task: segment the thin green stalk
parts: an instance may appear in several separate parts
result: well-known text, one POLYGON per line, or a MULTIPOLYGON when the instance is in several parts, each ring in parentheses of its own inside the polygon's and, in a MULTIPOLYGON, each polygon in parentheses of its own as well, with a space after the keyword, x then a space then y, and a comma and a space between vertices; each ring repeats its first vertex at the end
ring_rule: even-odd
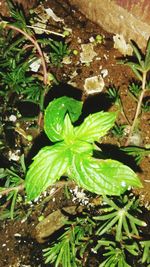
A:
POLYGON ((13 221, 14 216, 14 212, 16 200, 18 192, 17 188, 14 193, 11 205, 10 213, 10 217, 13 221))
POLYGON ((130 139, 132 135, 135 128, 136 122, 141 110, 142 101, 146 90, 146 79, 147 71, 145 72, 143 72, 142 81, 142 88, 141 95, 140 95, 136 110, 133 122, 131 127, 130 130, 127 141, 126 140, 125 146, 128 146, 130 142, 130 139))

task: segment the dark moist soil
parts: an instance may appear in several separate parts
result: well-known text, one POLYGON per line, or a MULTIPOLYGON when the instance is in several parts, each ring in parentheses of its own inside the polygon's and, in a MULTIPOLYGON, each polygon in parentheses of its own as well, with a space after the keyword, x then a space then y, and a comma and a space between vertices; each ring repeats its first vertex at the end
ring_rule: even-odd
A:
MULTIPOLYGON (((130 95, 128 89, 129 83, 135 80, 135 77, 130 69, 126 66, 117 64, 117 60, 123 56, 117 50, 113 48, 113 44, 112 35, 106 32, 95 24, 86 19, 83 15, 67 4, 67 1, 63 0, 59 1, 52 0, 45 3, 45 7, 49 7, 53 9, 54 13, 65 20, 66 27, 71 29, 73 34, 67 39, 70 49, 79 51, 78 55, 71 55, 71 64, 65 64, 61 67, 54 68, 51 70, 61 83, 50 91, 47 102, 51 100, 55 96, 67 95, 85 100, 84 110, 85 114, 101 110, 113 110, 118 109, 110 103, 106 97, 106 89, 114 85, 119 91, 123 105, 124 111, 128 120, 132 123, 136 107, 136 103, 130 95), (104 78, 105 86, 103 93, 98 94, 87 97, 83 97, 84 82, 86 78, 99 75, 103 69, 108 70, 108 75, 104 78), (99 33, 105 36, 103 44, 98 44, 93 48, 97 55, 90 64, 82 64, 80 60, 81 44, 90 43, 89 38, 93 37, 95 38, 99 33), (70 78, 76 70, 77 74, 74 78, 70 78), (70 85, 70 80, 74 86, 70 85)), ((49 243, 39 244, 34 237, 35 226, 37 225, 39 216, 42 214, 47 215, 53 211, 64 206, 71 205, 70 200, 67 201, 61 189, 48 204, 37 206, 37 203, 33 208, 33 213, 26 219, 10 221, 2 221, 0 225, 0 267, 26 267, 51 266, 49 265, 44 265, 42 254, 42 249, 47 247, 49 243)), ((124 163, 128 164, 137 171, 143 184, 143 188, 139 190, 135 190, 135 193, 138 193, 145 206, 148 206, 150 202, 150 158, 145 156, 138 169, 131 159, 124 163)), ((141 141, 140 145, 143 146, 150 144, 150 113, 141 113, 139 128, 141 136, 141 141)), ((125 144, 126 138, 119 139, 110 135, 103 142, 103 149, 121 161, 120 155, 117 152, 117 147, 125 144), (111 143, 111 146, 106 145, 111 143)), ((62 28, 62 24, 50 21, 49 29, 57 31, 62 28)), ((128 124, 120 112, 117 123, 121 124, 128 124)), ((93 267, 98 266, 98 262, 91 260, 87 265, 93 267)), ((23 213, 28 213, 26 208, 23 213)))

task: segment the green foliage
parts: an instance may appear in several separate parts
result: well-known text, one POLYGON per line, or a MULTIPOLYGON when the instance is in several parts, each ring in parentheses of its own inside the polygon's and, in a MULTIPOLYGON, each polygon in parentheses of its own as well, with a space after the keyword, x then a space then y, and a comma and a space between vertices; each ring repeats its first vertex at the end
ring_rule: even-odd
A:
POLYGON ((120 107, 121 107, 122 103, 121 105, 121 101, 119 93, 117 89, 113 86, 113 87, 108 88, 107 93, 108 97, 111 101, 111 102, 120 107))
POLYGON ((137 256, 139 252, 139 248, 136 242, 132 242, 134 243, 130 245, 126 244, 124 244, 120 247, 118 243, 111 241, 107 241, 109 240, 101 239, 103 240, 99 240, 97 245, 94 249, 95 252, 102 247, 104 247, 105 252, 103 254, 104 258, 107 258, 101 263, 100 263, 99 267, 111 267, 109 266, 118 267, 133 267, 126 262, 126 256, 125 252, 127 251, 132 255, 137 256))
POLYGON ((97 235, 102 235, 110 231, 114 228, 115 232, 115 238, 118 242, 122 240, 122 236, 124 232, 125 233, 127 237, 131 238, 133 234, 134 235, 138 236, 139 234, 137 227, 138 226, 145 226, 147 225, 144 221, 140 220, 133 215, 131 214, 134 206, 133 205, 135 201, 135 198, 129 201, 121 207, 114 202, 108 198, 104 196, 104 201, 108 204, 108 208, 109 212, 106 214, 95 217, 93 218, 96 220, 100 221, 104 221, 104 222, 99 228, 97 231, 97 235))
POLYGON ((67 44, 62 41, 50 40, 49 44, 51 49, 50 52, 50 58, 52 65, 59 66, 63 65, 62 64, 62 61, 64 57, 69 55, 70 53, 70 51, 67 44))
POLYGON ((147 73, 150 69, 150 40, 149 38, 147 45, 147 47, 145 55, 142 54, 142 53, 136 45, 132 42, 131 43, 135 57, 136 57, 136 62, 129 61, 125 61, 123 62, 124 64, 129 66, 135 74, 137 78, 141 81, 143 80, 142 74, 145 73, 147 73))
POLYGON ((44 128, 47 135, 51 141, 56 142, 53 146, 46 147, 40 150, 40 152, 35 156, 34 161, 31 165, 27 173, 26 180, 26 190, 29 201, 39 196, 41 192, 45 190, 49 186, 55 183, 61 176, 66 175, 73 180, 80 186, 92 192, 99 194, 116 195, 120 195, 131 186, 141 187, 141 183, 135 173, 128 167, 117 161, 109 159, 105 160, 97 159, 92 157, 94 148, 94 141, 97 141, 107 133, 114 124, 116 117, 116 113, 102 112, 98 112, 94 114, 90 114, 83 122, 80 126, 74 127, 71 122, 77 120, 81 113, 82 104, 78 101, 67 97, 62 97, 52 101, 45 110, 44 128))
POLYGON ((35 61, 34 55, 32 51, 25 50, 25 44, 29 44, 24 38, 19 35, 14 35, 12 30, 7 35, 2 29, 1 33, 0 46, 0 94, 3 98, 5 102, 9 102, 12 97, 14 97, 14 103, 17 95, 17 101, 19 95, 20 100, 27 100, 39 104, 44 93, 44 87, 43 83, 40 78, 40 74, 38 77, 34 74, 31 75, 31 71, 30 66, 31 62, 35 61))
POLYGON ((118 125, 116 122, 114 126, 111 130, 112 134, 117 137, 120 138, 124 136, 124 131, 126 127, 126 125, 122 124, 124 125, 118 125))
POLYGON ((130 91, 132 87, 132 92, 135 97, 137 104, 136 110, 133 121, 132 126, 131 126, 127 141, 126 142, 126 146, 130 144, 131 137, 135 129, 138 118, 141 111, 142 104, 145 93, 148 89, 148 73, 150 70, 150 38, 147 43, 147 46, 145 55, 142 54, 142 53, 136 45, 132 42, 132 46, 135 58, 132 59, 132 61, 127 60, 120 62, 130 67, 136 76, 140 81, 141 82, 141 86, 139 86, 139 88, 134 85, 135 86, 130 87, 130 91), (137 98, 138 90, 139 91, 139 95, 137 98), (141 91, 140 89, 141 87, 141 91), (134 94, 133 92, 134 90, 134 94))
POLYGON ((137 177, 135 173, 128 167, 117 161, 109 159, 107 160, 100 160, 90 157, 79 155, 78 157, 74 156, 73 158, 71 171, 69 175, 78 185, 88 190, 97 194, 118 195, 118 196, 128 189, 131 184, 131 180, 132 182, 132 186, 140 186, 140 184, 137 184, 137 177))
POLYGON ((143 263, 147 262, 145 263, 149 264, 150 262, 150 240, 145 240, 147 241, 141 241, 140 244, 143 249, 142 262, 143 263))
POLYGON ((7 0, 7 3, 9 10, 10 15, 13 21, 11 21, 11 24, 24 30, 27 31, 26 23, 27 25, 27 23, 25 15, 20 5, 19 4, 14 2, 10 0, 7 0))
POLYGON ((150 99, 147 100, 142 102, 144 102, 142 105, 142 111, 146 112, 150 112, 150 99))
POLYGON ((21 166, 17 166, 17 165, 13 167, 12 165, 10 169, 8 169, 0 168, 0 179, 2 184, 3 182, 3 186, 1 187, 0 188, 0 193, 3 197, 4 194, 5 202, 8 203, 10 202, 10 209, 4 209, 4 210, 1 214, 0 220, 1 219, 9 218, 13 219, 16 214, 17 216, 17 212, 15 211, 15 207, 17 202, 19 198, 18 186, 23 184, 24 182, 22 175, 23 177, 25 173, 25 170, 24 159, 22 156, 21 161, 21 166), (5 193, 5 194, 2 193, 6 192, 5 193), (5 196, 6 194, 6 198, 5 196))
POLYGON ((86 249, 90 242, 90 238, 88 237, 92 234, 92 230, 94 223, 91 219, 87 218, 78 218, 77 217, 76 222, 70 222, 66 223, 71 225, 65 229, 64 235, 63 233, 58 239, 57 242, 53 243, 49 248, 43 250, 44 253, 45 263, 55 263, 55 267, 59 266, 60 263, 63 267, 82 267, 81 260, 83 256, 86 249))
POLYGON ((124 147, 120 149, 129 155, 133 156, 134 158, 135 156, 135 160, 137 164, 141 164, 140 163, 143 159, 146 156, 150 155, 150 150, 149 148, 145 148, 133 146, 127 146, 129 147, 124 147))
MULTIPOLYGON (((35 33, 30 24, 30 16, 26 17, 21 7, 17 4, 10 0, 8 0, 8 7, 9 5, 11 19, 5 22, 1 21, 0 26, 0 71, 0 94, 7 103, 13 98, 13 105, 17 101, 19 95, 19 101, 29 101, 35 103, 40 106, 40 110, 43 110, 43 105, 45 96, 50 89, 53 82, 57 82, 53 74, 53 79, 51 79, 52 75, 47 73, 48 79, 45 83, 42 72, 40 67, 48 56, 50 56, 43 52, 51 50, 50 54, 51 62, 50 64, 59 65, 61 62, 64 56, 69 54, 70 52, 67 45, 64 40, 62 41, 55 41, 47 34, 42 35, 42 36, 35 33), (31 64, 36 63, 37 59, 39 62, 39 70, 35 71, 31 69, 31 64), (38 59, 34 52, 37 51, 40 57, 39 59, 38 59), (38 45, 41 52, 38 51, 36 44, 38 45), (43 44, 40 48, 39 43, 43 44), (43 61, 41 58, 43 56, 43 61)), ((32 15, 32 19, 38 17, 34 12, 32 15)), ((46 78, 46 72, 45 75, 46 78)))
POLYGON ((91 253, 99 260, 99 267, 132 267, 135 262, 149 263, 150 259, 150 240, 141 240, 139 236, 139 230, 142 231, 141 225, 146 226, 145 222, 141 221, 138 217, 142 211, 139 207, 139 200, 130 196, 125 195, 118 198, 114 197, 111 199, 104 197, 100 205, 96 207, 96 212, 94 206, 94 213, 103 213, 103 215, 93 216, 92 212, 83 212, 82 217, 75 217, 74 220, 66 222, 67 226, 64 230, 64 233, 54 242, 48 248, 44 249, 44 253, 45 263, 53 263, 55 267, 61 266, 64 267, 69 266, 67 267, 87 266, 89 258, 92 256, 91 253), (116 227, 111 228, 107 227, 115 217, 114 211, 118 211, 120 217, 118 225, 116 222, 116 227), (98 230, 103 227, 108 229, 101 234, 98 230), (131 215, 131 217, 121 217, 124 210, 127 215, 131 215), (96 220, 101 217, 101 219, 96 220))
POLYGON ((67 112, 68 112, 72 122, 78 121, 77 120, 81 114, 82 106, 82 102, 76 100, 65 96, 57 99, 56 99, 49 103, 49 104, 45 111, 44 124, 44 128, 45 132, 50 140, 53 142, 60 141, 63 139, 63 133, 64 119, 67 112), (57 128, 56 126, 57 124, 57 128))
POLYGON ((137 99, 139 97, 141 90, 141 86, 139 84, 135 84, 134 82, 129 85, 129 90, 133 96, 137 99))

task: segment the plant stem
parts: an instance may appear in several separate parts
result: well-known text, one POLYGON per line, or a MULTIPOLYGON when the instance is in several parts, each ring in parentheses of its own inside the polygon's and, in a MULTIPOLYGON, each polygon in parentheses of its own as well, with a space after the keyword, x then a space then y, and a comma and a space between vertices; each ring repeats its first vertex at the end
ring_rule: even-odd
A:
POLYGON ((8 188, 4 190, 0 191, 0 196, 2 196, 6 195, 12 191, 16 191, 14 190, 20 191, 24 190, 25 185, 23 184, 25 183, 21 183, 20 185, 13 187, 8 188))
MULTIPOLYGON (((43 81, 44 85, 47 85, 48 81, 48 77, 46 63, 43 52, 42 51, 37 41, 27 33, 22 30, 21 29, 17 27, 12 25, 6 24, 5 27, 16 31, 20 33, 26 37, 33 45, 36 48, 41 59, 41 63, 43 68, 43 81)), ((37 123, 39 127, 39 131, 41 129, 41 125, 43 116, 43 111, 41 110, 38 117, 37 123)), ((45 96, 45 93, 44 94, 45 96)))
POLYGON ((44 32, 50 33, 58 36, 65 37, 64 34, 63 34, 49 30, 45 29, 41 27, 34 26, 26 25, 29 29, 30 28, 37 30, 35 29, 40 30, 42 30, 44 32))
POLYGON ((130 142, 130 139, 133 133, 136 123, 136 122, 141 110, 142 101, 146 90, 146 78, 147 72, 143 72, 142 81, 142 89, 141 94, 139 98, 135 114, 133 122, 131 127, 130 130, 127 141, 126 140, 125 146, 128 146, 130 142))
POLYGON ((14 30, 21 33, 23 35, 29 40, 31 41, 36 48, 40 57, 41 57, 41 62, 43 69, 43 82, 46 86, 47 82, 47 71, 45 59, 42 51, 37 41, 27 33, 22 30, 21 29, 17 27, 12 25, 6 24, 5 28, 6 27, 10 29, 14 30))
MULTIPOLYGON (((25 189, 25 185, 24 182, 19 185, 14 187, 7 188, 1 191, 0 190, 0 195, 1 197, 5 195, 6 195, 12 191, 18 190, 16 191, 20 192, 18 191, 23 191, 25 189)), ((58 181, 55 185, 55 186, 57 189, 54 193, 54 194, 61 189, 65 186, 65 185, 70 186, 74 185, 74 182, 69 180, 67 181, 63 180, 65 181, 61 180, 63 181, 58 181)), ((53 194, 49 196, 48 197, 52 198, 51 197, 53 194)))

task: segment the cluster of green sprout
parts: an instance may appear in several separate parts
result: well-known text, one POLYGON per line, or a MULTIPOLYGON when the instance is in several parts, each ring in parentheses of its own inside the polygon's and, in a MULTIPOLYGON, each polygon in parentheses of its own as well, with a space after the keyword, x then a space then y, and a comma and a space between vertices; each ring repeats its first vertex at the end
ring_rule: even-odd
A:
POLYGON ((77 217, 74 221, 68 221, 64 233, 60 236, 56 242, 52 243, 49 248, 44 249, 45 263, 53 263, 57 266, 62 265, 63 267, 80 266, 85 266, 88 262, 90 256, 96 257, 99 262, 98 267, 105 267, 116 266, 121 267, 132 267, 132 261, 128 259, 127 254, 131 254, 131 258, 137 258, 137 263, 150 264, 150 240, 143 240, 139 233, 140 227, 145 227, 146 223, 137 217, 141 212, 138 201, 135 197, 125 195, 119 198, 109 198, 105 196, 102 202, 96 210, 100 215, 93 215, 88 212, 84 212, 81 217, 77 217), (136 210, 136 216, 133 214, 136 210))

